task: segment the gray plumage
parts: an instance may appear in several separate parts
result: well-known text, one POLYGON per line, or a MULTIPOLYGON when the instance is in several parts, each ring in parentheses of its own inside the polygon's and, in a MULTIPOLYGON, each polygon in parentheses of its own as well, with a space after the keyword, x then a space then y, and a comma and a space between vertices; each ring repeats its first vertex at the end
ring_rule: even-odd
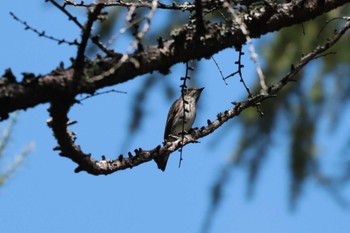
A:
MULTIPOLYGON (((181 137, 181 133, 182 133, 184 129, 184 133, 189 133, 195 120, 196 116, 196 104, 204 88, 198 89, 189 89, 185 90, 184 96, 180 96, 172 105, 169 111, 166 123, 164 138, 167 142, 171 142, 176 140, 181 137), (185 106, 185 111, 183 110, 185 106), (185 119, 183 119, 185 115, 185 119)), ((165 172, 166 165, 169 157, 169 153, 160 157, 154 159, 157 164, 158 168, 165 172)))

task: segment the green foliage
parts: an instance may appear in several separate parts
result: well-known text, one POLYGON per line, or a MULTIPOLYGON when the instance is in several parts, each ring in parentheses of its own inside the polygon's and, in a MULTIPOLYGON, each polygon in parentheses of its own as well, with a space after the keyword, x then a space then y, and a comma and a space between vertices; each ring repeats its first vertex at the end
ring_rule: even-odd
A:
MULTIPOLYGON (((338 127, 336 123, 343 111, 348 105, 350 96, 349 85, 350 79, 345 78, 349 72, 350 50, 345 39, 335 45, 332 51, 336 52, 336 57, 332 54, 326 54, 315 61, 312 65, 301 71, 295 82, 282 90, 276 98, 261 105, 264 117, 260 116, 256 109, 249 109, 243 112, 238 120, 243 133, 240 137, 239 146, 232 152, 232 159, 223 169, 221 174, 227 174, 238 166, 246 166, 248 173, 248 196, 253 195, 253 190, 270 148, 274 146, 274 136, 286 132, 288 148, 289 164, 290 180, 290 202, 293 207, 300 196, 305 181, 310 177, 319 177, 320 172, 318 164, 318 146, 315 141, 318 131, 320 120, 325 118, 332 119, 332 128, 338 127)), ((260 49, 259 54, 265 65, 263 69, 267 84, 273 84, 283 77, 300 58, 326 40, 329 35, 343 24, 344 20, 335 18, 348 15, 350 11, 349 6, 332 11, 307 23, 293 26, 286 28, 267 38, 261 39, 258 43, 260 49)), ((144 115, 143 103, 153 88, 160 84, 167 93, 171 93, 170 98, 177 89, 170 85, 168 79, 157 78, 158 74, 153 74, 145 79, 144 83, 136 94, 132 105, 133 113, 130 122, 130 137, 140 128, 144 115)), ((172 19, 171 23, 152 25, 151 30, 143 41, 146 46, 149 41, 155 41, 156 37, 168 34, 188 19, 176 11, 170 11, 162 18, 172 19)), ((116 26, 117 19, 123 15, 120 11, 109 12, 109 19, 101 22, 98 34, 103 38, 107 38, 116 26)), ((221 199, 221 190, 228 180, 225 176, 219 175, 218 182, 214 184, 212 205, 217 206, 221 199)), ((215 22, 217 18, 225 17, 225 12, 213 11, 205 15, 206 19, 215 22)), ((118 25, 119 27, 132 28, 135 22, 139 20, 143 13, 141 9, 135 13, 128 25, 118 25)), ((254 93, 259 92, 260 85, 256 83, 252 89, 254 93)), ((124 30, 132 37, 133 30, 124 30)), ((128 136, 126 142, 131 141, 128 136)))
MULTIPOLYGON (((343 40, 332 49, 337 54, 326 54, 318 59, 310 66, 301 72, 295 83, 291 85, 280 93, 273 101, 263 104, 261 108, 265 115, 262 119, 253 109, 244 112, 239 122, 243 128, 238 149, 233 153, 234 157, 233 162, 238 165, 244 165, 248 164, 249 174, 248 184, 250 188, 248 194, 251 194, 265 157, 268 156, 268 149, 273 146, 273 135, 280 134, 285 128, 288 133, 289 145, 288 154, 290 162, 290 200, 293 207, 302 192, 302 188, 307 178, 314 178, 316 174, 323 173, 319 169, 317 155, 321 152, 316 150, 318 146, 315 141, 320 120, 325 118, 332 119, 332 128, 336 127, 337 120, 349 104, 350 91, 346 90, 349 86, 349 78, 344 78, 349 71, 348 64, 350 60, 350 50, 347 40, 343 40), (278 123, 282 121, 287 123, 281 127, 278 123)), ((261 53, 264 57, 264 74, 269 84, 273 84, 291 69, 291 65, 299 60, 304 55, 327 39, 326 35, 331 35, 334 30, 345 22, 341 19, 331 20, 337 17, 349 14, 349 9, 342 8, 331 12, 323 16, 302 25, 297 25, 282 30, 272 37, 261 41, 259 45, 262 49, 261 53)), ((260 91, 258 82, 255 88, 255 92, 260 91)))

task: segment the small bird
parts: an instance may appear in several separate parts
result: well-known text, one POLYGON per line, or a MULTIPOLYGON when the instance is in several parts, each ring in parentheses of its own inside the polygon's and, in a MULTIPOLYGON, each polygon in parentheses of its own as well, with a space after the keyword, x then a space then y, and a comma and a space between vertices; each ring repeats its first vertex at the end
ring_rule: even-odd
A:
MULTIPOLYGON (((172 105, 168 113, 164 135, 164 139, 168 142, 176 141, 179 137, 180 138, 182 133, 188 133, 191 129, 196 117, 196 104, 204 88, 196 89, 191 88, 185 90, 183 95, 178 98, 172 105)), ((167 154, 154 159, 157 164, 158 168, 164 171, 166 167, 169 156, 169 154, 167 154)))

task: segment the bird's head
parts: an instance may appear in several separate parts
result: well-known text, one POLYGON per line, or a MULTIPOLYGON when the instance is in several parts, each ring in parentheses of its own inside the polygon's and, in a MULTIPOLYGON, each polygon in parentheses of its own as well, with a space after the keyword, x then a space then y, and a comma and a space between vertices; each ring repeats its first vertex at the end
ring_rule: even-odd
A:
POLYGON ((197 102, 199 98, 204 88, 205 87, 197 89, 194 88, 190 88, 186 90, 185 95, 186 96, 192 97, 196 99, 197 102))

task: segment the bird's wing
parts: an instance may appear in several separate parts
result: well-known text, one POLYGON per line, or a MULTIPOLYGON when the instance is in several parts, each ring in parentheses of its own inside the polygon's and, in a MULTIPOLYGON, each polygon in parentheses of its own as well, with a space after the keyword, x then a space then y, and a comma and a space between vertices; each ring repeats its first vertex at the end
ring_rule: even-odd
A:
POLYGON ((177 115, 179 111, 180 103, 178 103, 182 101, 182 99, 180 98, 173 103, 168 113, 166 124, 164 135, 164 138, 165 140, 170 133, 174 123, 174 119, 176 115, 177 115))

